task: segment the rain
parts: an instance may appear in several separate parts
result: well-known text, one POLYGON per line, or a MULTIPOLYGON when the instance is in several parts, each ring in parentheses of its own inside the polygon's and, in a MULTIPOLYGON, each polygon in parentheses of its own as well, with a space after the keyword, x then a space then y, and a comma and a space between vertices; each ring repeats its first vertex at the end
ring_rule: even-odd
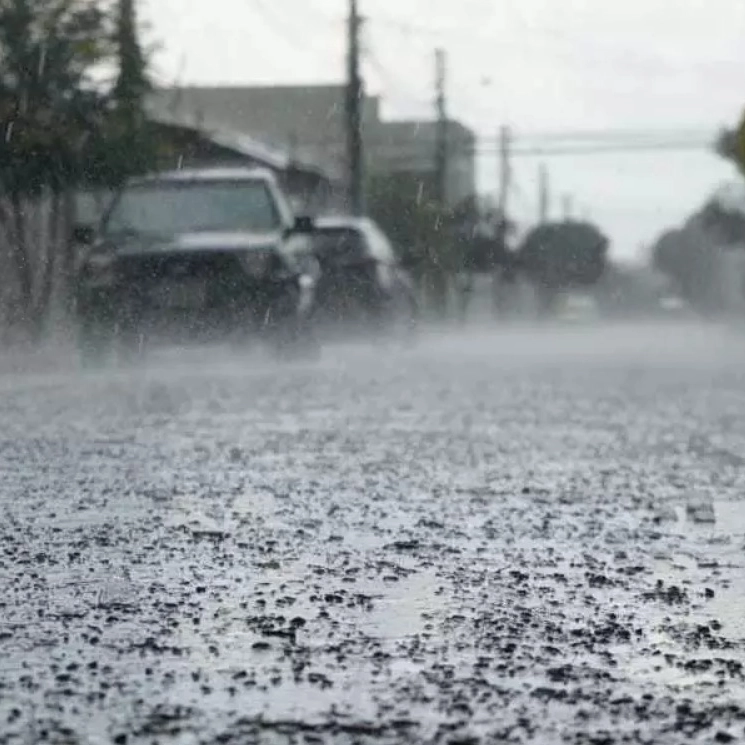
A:
MULTIPOLYGON (((636 7, 554 13, 546 0, 525 0, 525 10, 496 10, 488 3, 408 0, 386 10, 364 0, 241 4, 215 0, 206 11, 169 1, 23 0, 0 4, 0 228, 0 745, 395 744, 564 743, 594 745, 741 742, 745 737, 745 259, 745 203, 742 94, 681 76, 672 61, 653 58, 651 38, 686 44, 706 28, 729 50, 739 6, 730 3, 731 24, 682 5, 677 28, 638 29, 636 7), (635 39, 669 75, 664 121, 643 104, 658 94, 656 73, 638 64, 614 77, 609 67, 635 39), (549 113, 540 92, 544 83, 574 102, 549 113), (504 84, 509 60, 527 65, 520 85, 504 84), (625 108, 630 75, 638 89, 633 113, 625 108), (609 30, 607 60, 595 34, 609 30)), ((685 69, 715 63, 704 34, 685 69)), ((658 0, 647 0, 650 19, 662 12, 658 0)))

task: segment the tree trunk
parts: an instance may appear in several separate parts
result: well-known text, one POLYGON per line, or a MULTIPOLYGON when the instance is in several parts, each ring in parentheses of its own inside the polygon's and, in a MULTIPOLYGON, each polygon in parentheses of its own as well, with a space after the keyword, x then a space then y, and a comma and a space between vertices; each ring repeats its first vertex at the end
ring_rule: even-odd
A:
POLYGON ((44 327, 49 318, 55 286, 58 265, 59 243, 60 194, 55 192, 49 195, 49 202, 45 221, 43 221, 43 239, 39 243, 45 247, 39 253, 39 278, 33 312, 33 334, 38 341, 44 331, 44 327))
POLYGON ((11 323, 23 332, 27 332, 33 307, 33 276, 28 243, 26 205, 21 195, 17 193, 12 193, 10 199, 12 228, 10 252, 16 275, 17 289, 15 306, 11 311, 11 323))
POLYGON ((62 309, 65 316, 69 316, 73 309, 74 297, 74 285, 78 259, 77 248, 72 238, 72 230, 76 217, 75 192, 69 188, 61 196, 59 223, 58 243, 61 254, 61 265, 60 269, 61 277, 62 309))
POLYGON ((14 193, 11 197, 11 203, 13 226, 11 253, 14 261, 21 301, 24 310, 31 307, 33 295, 33 281, 31 265, 28 249, 28 242, 26 212, 26 206, 21 196, 14 193))

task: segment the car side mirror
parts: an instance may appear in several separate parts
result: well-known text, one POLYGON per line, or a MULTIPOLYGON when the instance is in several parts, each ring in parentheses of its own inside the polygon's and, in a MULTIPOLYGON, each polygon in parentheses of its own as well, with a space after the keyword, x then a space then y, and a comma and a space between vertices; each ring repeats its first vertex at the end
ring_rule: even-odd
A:
POLYGON ((315 224, 312 216, 303 215, 295 217, 292 233, 309 234, 314 232, 315 228, 315 224))
POLYGON ((91 225, 83 224, 77 224, 72 227, 71 234, 71 238, 75 244, 89 246, 93 244, 95 239, 95 230, 91 225))

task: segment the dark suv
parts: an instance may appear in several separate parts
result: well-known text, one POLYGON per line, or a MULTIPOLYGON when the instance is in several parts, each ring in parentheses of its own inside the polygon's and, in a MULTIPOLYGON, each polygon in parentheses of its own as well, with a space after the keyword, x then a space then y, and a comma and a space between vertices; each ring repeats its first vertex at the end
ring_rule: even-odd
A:
POLYGON ((185 169, 130 181, 114 201, 95 236, 78 232, 78 239, 89 244, 78 273, 76 303, 79 332, 85 353, 99 356, 114 346, 127 352, 140 352, 149 341, 162 336, 171 340, 243 340, 261 335, 279 351, 316 351, 316 345, 309 321, 314 304, 314 283, 318 273, 310 239, 313 224, 307 219, 294 219, 288 203, 271 173, 247 168, 185 169))
POLYGON ((313 236, 315 254, 322 270, 316 289, 316 319, 326 329, 353 329, 385 333, 402 332, 408 339, 416 328, 418 305, 412 280, 400 264, 392 245, 380 227, 372 219, 341 216, 320 218, 316 221, 313 236))

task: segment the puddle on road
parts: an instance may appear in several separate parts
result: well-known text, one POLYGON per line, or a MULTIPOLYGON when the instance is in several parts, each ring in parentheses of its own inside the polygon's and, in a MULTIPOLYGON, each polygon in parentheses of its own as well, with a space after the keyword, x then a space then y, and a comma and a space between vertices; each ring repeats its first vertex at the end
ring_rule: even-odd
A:
POLYGON ((436 618, 448 608, 443 589, 443 580, 432 571, 418 573, 392 584, 381 587, 381 583, 371 583, 369 588, 362 587, 362 592, 368 591, 372 595, 377 596, 370 611, 357 611, 358 615, 355 625, 358 629, 369 636, 385 640, 399 639, 427 633, 430 622, 428 618, 436 618))
MULTIPOLYGON (((307 589, 307 561, 298 559, 291 565, 287 564, 280 569, 263 571, 257 579, 260 585, 283 588, 284 595, 298 598, 290 610, 277 606, 275 597, 262 609, 241 607, 241 598, 227 596, 201 615, 202 622, 198 627, 186 622, 179 627, 178 644, 191 650, 189 663, 211 667, 216 663, 211 647, 218 642, 223 659, 229 659, 231 666, 251 668, 264 659, 269 667, 276 662, 276 653, 281 643, 275 639, 264 640, 259 633, 245 626, 250 616, 265 616, 269 619, 276 614, 302 617, 312 626, 330 626, 339 640, 358 640, 373 639, 385 643, 436 632, 437 624, 446 611, 448 602, 442 580, 434 570, 416 573, 393 582, 362 578, 348 589, 347 601, 363 595, 371 599, 367 606, 343 604, 311 603, 303 597, 303 589, 307 589), (260 641, 269 641, 272 649, 258 654, 253 645, 260 641), (326 618, 319 615, 321 609, 327 613, 326 618)), ((307 636, 301 632, 297 639, 303 644, 325 645, 329 634, 312 631, 307 636)), ((329 582, 325 591, 335 593, 336 583, 329 582)))
MULTIPOLYGON (((676 522, 669 532, 681 536, 681 542, 673 553, 655 562, 655 579, 685 589, 694 604, 685 620, 689 628, 718 621, 722 626, 716 634, 737 645, 745 642, 745 501, 713 500, 713 522, 697 522, 691 519, 684 505, 675 505, 676 522), (705 597, 706 590, 713 593, 713 597, 705 597)), ((668 608, 660 607, 649 611, 650 646, 661 654, 651 660, 647 658, 630 662, 629 672, 635 679, 677 689, 692 689, 702 685, 710 687, 712 691, 727 691, 731 694, 734 685, 745 697, 745 683, 728 678, 725 688, 721 688, 721 678, 714 672, 689 672, 665 661, 665 655, 672 655, 679 660, 691 658, 692 652, 667 629, 668 608)), ((712 659, 741 661, 741 654, 719 650, 709 650, 703 647, 694 656, 705 660, 712 659)))
POLYGON ((745 642, 745 578, 740 571, 730 577, 725 588, 718 589, 714 597, 707 605, 706 618, 715 618, 722 624, 723 630, 730 639, 737 642, 745 642))
POLYGON ((655 563, 657 578, 669 585, 683 585, 696 600, 691 616, 692 621, 703 623, 715 619, 722 624, 724 634, 734 641, 745 641, 745 549, 745 501, 727 502, 714 502, 715 523, 698 524, 686 519, 684 506, 677 508, 679 531, 684 540, 675 553, 655 563), (706 600, 700 599, 706 589, 714 590, 714 596, 706 600))
POLYGON ((197 532, 220 532, 231 533, 240 528, 241 522, 262 521, 265 525, 268 521, 273 522, 280 505, 275 497, 263 491, 257 490, 237 496, 227 504, 217 503, 213 500, 201 498, 195 495, 179 494, 165 513, 163 521, 166 528, 187 529, 197 532))
POLYGON ((720 531, 732 536, 745 536, 745 501, 719 501, 714 503, 714 508, 716 524, 720 531))
MULTIPOLYGON (((297 644, 312 651, 313 664, 309 672, 335 678, 336 685, 328 690, 304 681, 294 680, 284 648, 288 640, 262 636, 261 630, 247 626, 247 617, 258 615, 256 608, 241 608, 239 599, 227 596, 201 615, 199 627, 185 622, 179 626, 175 643, 189 651, 183 659, 169 661, 169 666, 180 671, 167 691, 160 693, 166 701, 180 704, 195 700, 212 712, 223 712, 229 720, 235 701, 217 686, 206 694, 199 687, 211 684, 215 671, 232 675, 244 670, 257 682, 252 692, 250 711, 242 712, 246 716, 285 720, 312 721, 323 718, 336 709, 339 716, 352 712, 356 718, 374 719, 377 715, 376 684, 384 684, 386 676, 416 678, 420 671, 412 663, 391 668, 381 677, 372 677, 362 658, 352 655, 340 667, 337 658, 340 643, 352 642, 352 649, 369 649, 370 639, 383 648, 426 631, 429 617, 437 625, 438 611, 445 609, 443 581, 432 571, 418 573, 391 583, 360 579, 349 591, 350 595, 367 594, 373 598, 372 605, 367 607, 302 602, 293 606, 290 614, 307 618, 309 630, 298 632, 297 644), (197 671, 203 671, 198 683, 190 676, 197 671), (344 686, 344 698, 340 705, 339 684, 344 686), (258 649, 257 642, 270 643, 267 648, 258 649), (330 615, 324 618, 318 614, 322 608, 330 615)), ((279 570, 267 570, 259 581, 273 587, 283 586, 288 594, 298 594, 292 588, 307 582, 306 561, 298 561, 279 570)), ((271 601, 262 612, 269 619, 280 610, 271 601)), ((327 591, 331 594, 338 585, 329 580, 327 591)))
MULTIPOLYGON (((711 500, 711 506, 713 510, 713 522, 696 522, 687 513, 686 504, 675 504, 674 511, 678 526, 686 536, 698 536, 715 538, 730 537, 745 537, 745 500, 711 500)), ((702 503, 709 501, 703 499, 702 503)))

